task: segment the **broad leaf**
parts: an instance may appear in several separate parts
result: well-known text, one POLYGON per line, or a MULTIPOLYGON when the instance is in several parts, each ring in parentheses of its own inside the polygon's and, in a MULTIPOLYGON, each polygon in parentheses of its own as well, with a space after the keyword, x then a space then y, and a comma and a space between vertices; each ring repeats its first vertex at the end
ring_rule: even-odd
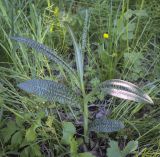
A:
POLYGON ((67 144, 70 144, 73 137, 73 136, 76 132, 75 126, 70 122, 63 122, 62 126, 63 124, 63 134, 62 141, 67 144))
POLYGON ((122 36, 122 39, 125 40, 130 40, 134 38, 134 35, 132 31, 128 32, 129 33, 125 32, 122 36))
POLYGON ((138 146, 138 141, 130 141, 125 148, 121 151, 118 145, 118 142, 112 140, 109 142, 110 148, 107 149, 107 151, 106 155, 109 157, 125 157, 129 154, 136 150, 138 146))
POLYGON ((107 149, 107 157, 124 157, 126 156, 122 156, 121 152, 118 146, 118 142, 112 140, 109 142, 110 148, 107 149))
POLYGON ((109 80, 104 82, 98 86, 102 92, 104 92, 106 94, 124 99, 131 100, 133 101, 146 103, 153 104, 153 103, 152 99, 139 88, 135 85, 129 82, 118 79, 112 79, 114 80, 109 80))
POLYGON ((132 17, 133 13, 133 10, 129 9, 125 12, 124 17, 128 20, 132 17))
MULTIPOLYGON (((71 157, 79 157, 77 155, 78 147, 78 143, 74 137, 70 140, 70 149, 71 157)), ((73 136, 73 135, 72 134, 72 136, 73 136)))
POLYGON ((20 131, 18 131, 12 136, 11 143, 13 146, 17 146, 21 144, 23 139, 23 133, 20 131))
POLYGON ((64 60, 63 62, 63 59, 57 55, 56 51, 54 51, 50 49, 42 44, 35 41, 31 39, 20 37, 11 37, 11 39, 12 39, 25 44, 32 48, 36 49, 35 50, 40 52, 56 63, 59 65, 60 65, 67 71, 75 76, 75 72, 74 71, 64 60))
POLYGON ((26 130, 26 132, 25 137, 26 141, 31 142, 35 141, 37 137, 36 131, 35 131, 34 127, 30 127, 30 128, 26 130))
POLYGON ((18 129, 14 121, 8 121, 6 125, 8 126, 0 130, 0 133, 3 137, 4 143, 8 142, 12 136, 19 128, 18 129))
POLYGON ((30 156, 37 157, 43 157, 43 155, 42 155, 40 146, 37 144, 32 145, 34 146, 30 146, 30 156))
POLYGON ((129 141, 126 147, 123 149, 122 154, 124 157, 129 154, 136 150, 138 147, 138 141, 129 141))
POLYGON ((134 14, 139 17, 147 17, 148 15, 146 11, 147 10, 134 10, 134 14))
POLYGON ((89 127, 89 131, 101 132, 105 132, 108 133, 117 131, 124 128, 124 125, 121 121, 108 119, 104 117, 100 118, 99 118, 90 123, 89 127))
POLYGON ((25 82, 19 84, 18 87, 24 90, 29 93, 35 94, 44 98, 49 101, 54 101, 58 102, 62 104, 77 105, 75 106, 80 105, 79 101, 78 100, 77 95, 75 94, 68 88, 62 84, 53 81, 47 80, 36 79, 32 80, 29 80, 25 82))

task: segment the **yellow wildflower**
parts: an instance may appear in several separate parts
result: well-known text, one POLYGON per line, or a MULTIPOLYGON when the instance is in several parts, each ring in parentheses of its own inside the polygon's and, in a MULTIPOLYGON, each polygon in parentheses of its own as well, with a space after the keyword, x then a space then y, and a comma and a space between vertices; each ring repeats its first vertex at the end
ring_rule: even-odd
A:
POLYGON ((104 39, 108 39, 109 38, 109 34, 108 33, 104 33, 103 36, 104 39))

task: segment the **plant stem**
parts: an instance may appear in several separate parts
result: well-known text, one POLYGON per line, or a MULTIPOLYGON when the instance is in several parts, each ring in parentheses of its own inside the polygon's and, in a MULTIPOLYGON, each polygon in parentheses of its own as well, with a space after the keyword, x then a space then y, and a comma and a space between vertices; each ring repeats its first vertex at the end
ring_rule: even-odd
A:
POLYGON ((85 141, 87 141, 88 126, 88 99, 85 92, 84 83, 81 83, 81 89, 83 97, 83 116, 84 122, 83 126, 84 128, 84 133, 85 141))
POLYGON ((85 142, 87 138, 88 128, 88 100, 87 102, 86 98, 84 98, 84 109, 83 113, 84 119, 84 132, 85 142))

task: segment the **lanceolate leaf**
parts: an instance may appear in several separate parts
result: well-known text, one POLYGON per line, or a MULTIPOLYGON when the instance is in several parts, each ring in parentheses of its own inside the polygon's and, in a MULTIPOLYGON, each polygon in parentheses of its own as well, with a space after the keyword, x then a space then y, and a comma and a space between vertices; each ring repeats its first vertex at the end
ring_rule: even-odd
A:
POLYGON ((89 12, 86 8, 86 13, 84 23, 83 32, 82 37, 82 41, 81 48, 82 46, 82 51, 83 53, 86 47, 86 44, 87 36, 89 25, 89 12))
POLYGON ((101 132, 105 132, 108 133, 117 131, 124 128, 124 125, 121 121, 108 119, 104 117, 100 118, 99 118, 90 123, 89 127, 89 131, 101 132))
POLYGON ((80 105, 79 100, 76 94, 71 91, 71 90, 62 84, 53 81, 47 80, 36 79, 32 80, 29 80, 25 82, 19 84, 18 87, 26 91, 26 92, 34 94, 42 97, 49 101, 54 101, 58 102, 62 104, 77 105, 75 106, 80 105))
POLYGON ((66 22, 66 25, 71 36, 73 43, 75 51, 76 63, 77 68, 81 83, 83 82, 83 57, 82 52, 78 44, 75 36, 72 30, 68 24, 66 22))
POLYGON ((62 66, 65 70, 74 75, 75 75, 75 73, 73 69, 68 65, 70 64, 68 64, 59 57, 56 52, 50 49, 42 44, 35 41, 31 39, 20 37, 11 37, 11 39, 12 39, 25 44, 32 48, 36 49, 35 50, 40 52, 56 63, 62 66))
POLYGON ((148 103, 153 104, 153 102, 151 98, 139 88, 135 85, 129 82, 118 79, 111 79, 113 80, 109 80, 104 82, 98 86, 102 92, 103 92, 110 95, 124 99, 130 100, 138 102, 148 103))

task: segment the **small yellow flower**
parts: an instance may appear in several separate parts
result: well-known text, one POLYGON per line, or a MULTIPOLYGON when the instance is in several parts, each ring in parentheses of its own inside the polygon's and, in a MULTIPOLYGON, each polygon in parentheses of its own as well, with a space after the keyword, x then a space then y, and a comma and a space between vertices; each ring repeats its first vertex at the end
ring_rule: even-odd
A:
POLYGON ((108 39, 109 38, 109 34, 108 33, 104 33, 103 36, 104 39, 108 39))

